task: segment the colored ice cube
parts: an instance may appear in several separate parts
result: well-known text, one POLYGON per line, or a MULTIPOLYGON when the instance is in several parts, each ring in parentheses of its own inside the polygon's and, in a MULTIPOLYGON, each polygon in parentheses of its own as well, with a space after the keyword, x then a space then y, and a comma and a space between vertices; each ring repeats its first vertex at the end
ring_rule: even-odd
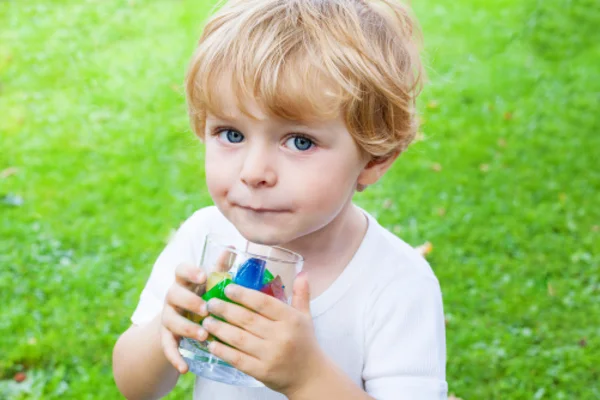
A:
POLYGON ((281 277, 279 275, 269 283, 263 286, 260 291, 266 294, 276 298, 286 303, 287 303, 287 297, 284 291, 284 287, 282 283, 281 277))
POLYGON ((220 282, 225 279, 232 279, 232 275, 228 272, 224 272, 214 271, 209 274, 207 281, 207 291, 211 290, 212 288, 220 282))
POLYGON ((260 292, 264 293, 270 296, 275 297, 275 295, 272 289, 271 284, 265 284, 260 290, 260 292))
POLYGON ((260 290, 263 285, 265 266, 265 261, 257 258, 248 258, 239 268, 234 279, 234 283, 255 290, 260 290))
POLYGON ((232 279, 226 278, 219 282, 209 290, 201 296, 204 301, 208 301, 212 298, 217 298, 226 301, 231 302, 226 296, 224 292, 226 286, 232 283, 232 279))
POLYGON ((274 278, 274 277, 270 271, 266 268, 265 267, 263 281, 262 280, 263 285, 265 285, 271 282, 274 278))
MULTIPOLYGON (((212 298, 217 298, 225 301, 232 302, 226 296, 224 292, 226 286, 232 283, 232 280, 228 277, 226 277, 214 285, 200 297, 206 302, 212 298)), ((198 323, 202 323, 204 317, 191 312, 186 312, 185 316, 193 322, 198 323)), ((215 316, 213 316, 216 318, 221 319, 215 316)))
MULTIPOLYGON (((213 298, 217 298, 229 302, 233 302, 228 298, 226 296, 224 291, 227 286, 232 283, 232 279, 226 278, 219 282, 209 290, 202 295, 202 299, 206 302, 213 298)), ((198 320, 197 318, 193 321, 200 323, 205 319, 201 316, 198 320)), ((219 319, 219 320, 223 321, 225 320, 215 315, 211 314, 213 318, 219 319)), ((209 335, 209 339, 208 340, 212 339, 212 336, 209 335)))

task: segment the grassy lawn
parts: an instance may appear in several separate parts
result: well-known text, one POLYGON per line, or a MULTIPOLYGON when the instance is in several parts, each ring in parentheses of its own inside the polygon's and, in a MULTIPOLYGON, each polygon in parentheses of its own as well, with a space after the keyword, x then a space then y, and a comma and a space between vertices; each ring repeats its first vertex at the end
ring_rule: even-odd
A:
MULTIPOLYGON (((443 287, 447 320, 449 390, 464 399, 600 399, 600 67, 600 7, 596 0, 571 1, 463 0, 444 2, 414 1, 425 35, 430 82, 420 102, 425 122, 420 139, 397 163, 381 184, 356 197, 358 203, 376 215, 385 226, 414 245, 430 240, 435 248, 429 258, 443 287)), ((203 181, 202 147, 189 132, 181 86, 186 64, 200 31, 200 23, 208 8, 204 1, 130 0, 80 1, 0 0, 0 399, 120 399, 111 377, 111 351, 116 338, 126 327, 153 262, 173 228, 196 209, 211 203, 203 181), (24 371, 26 380, 17 384, 13 377, 24 371)), ((191 398, 192 379, 188 375, 168 398, 191 398)))

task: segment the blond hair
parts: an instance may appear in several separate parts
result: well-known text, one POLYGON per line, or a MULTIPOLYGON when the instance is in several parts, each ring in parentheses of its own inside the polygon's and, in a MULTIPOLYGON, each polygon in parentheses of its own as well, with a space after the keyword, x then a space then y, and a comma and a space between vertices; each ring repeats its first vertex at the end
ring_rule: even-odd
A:
POLYGON ((197 135, 203 137, 207 112, 222 116, 219 87, 226 78, 239 101, 237 105, 247 115, 242 99, 252 98, 269 114, 295 121, 335 117, 342 113, 348 130, 359 146, 374 159, 381 159, 405 149, 414 137, 417 126, 415 100, 421 89, 423 72, 418 52, 418 29, 408 7, 393 0, 230 0, 208 20, 188 70, 186 81, 186 92, 191 125, 197 135))

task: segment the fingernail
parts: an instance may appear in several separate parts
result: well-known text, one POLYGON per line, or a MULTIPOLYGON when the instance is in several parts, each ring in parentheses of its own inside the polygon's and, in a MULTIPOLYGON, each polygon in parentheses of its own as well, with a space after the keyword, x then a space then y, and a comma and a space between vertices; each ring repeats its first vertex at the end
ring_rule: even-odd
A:
POLYGON ((198 283, 199 283, 203 282, 206 278, 204 271, 200 271, 197 275, 196 278, 198 283))
POLYGON ((204 329, 199 327, 197 337, 200 341, 205 341, 208 336, 208 332, 204 329))
POLYGON ((208 306, 206 302, 202 304, 199 311, 201 313, 198 315, 204 316, 208 315, 208 306))
POLYGON ((221 300, 214 298, 212 299, 211 299, 206 303, 207 311, 210 312, 214 312, 221 304, 221 300))
POLYGON ((216 345, 216 342, 215 341, 211 341, 208 345, 207 347, 210 352, 213 352, 216 345))
POLYGON ((225 293, 227 297, 235 296, 238 292, 237 286, 235 285, 229 284, 225 289, 225 293))
POLYGON ((214 323, 214 319, 211 317, 206 317, 202 323, 202 327, 203 325, 206 329, 206 327, 209 327, 214 323))

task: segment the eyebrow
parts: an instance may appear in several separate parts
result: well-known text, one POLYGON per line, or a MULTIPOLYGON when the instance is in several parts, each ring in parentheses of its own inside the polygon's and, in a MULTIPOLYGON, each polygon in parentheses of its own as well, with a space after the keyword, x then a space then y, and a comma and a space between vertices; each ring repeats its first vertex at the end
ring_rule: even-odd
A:
MULTIPOLYGON (((285 127, 287 129, 294 130, 298 130, 310 132, 322 131, 324 129, 316 127, 312 127, 304 123, 299 122, 295 121, 287 121, 283 123, 276 123, 276 125, 285 127)), ((233 125, 237 125, 241 122, 233 116, 222 116, 210 115, 212 116, 207 116, 206 121, 210 121, 214 123, 225 123, 233 125)))

